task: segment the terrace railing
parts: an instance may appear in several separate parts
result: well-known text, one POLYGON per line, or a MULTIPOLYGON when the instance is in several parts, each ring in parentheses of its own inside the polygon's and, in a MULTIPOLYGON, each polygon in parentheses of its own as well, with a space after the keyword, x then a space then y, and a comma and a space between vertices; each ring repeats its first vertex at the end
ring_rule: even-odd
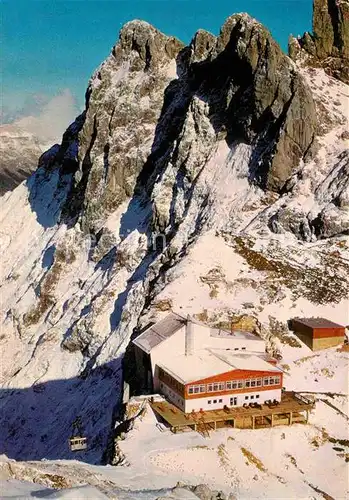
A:
POLYGON ((310 395, 305 396, 305 395, 298 393, 294 393, 294 396, 295 398, 303 403, 311 405, 315 403, 315 397, 310 395))

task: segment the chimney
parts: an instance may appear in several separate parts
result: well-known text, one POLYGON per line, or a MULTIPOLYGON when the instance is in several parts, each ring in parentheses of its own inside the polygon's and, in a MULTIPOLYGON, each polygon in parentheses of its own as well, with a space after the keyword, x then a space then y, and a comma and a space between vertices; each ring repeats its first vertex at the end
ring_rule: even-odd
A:
POLYGON ((194 348, 193 325, 194 326, 192 321, 190 315, 188 315, 187 318, 185 334, 185 355, 188 356, 193 354, 194 348))

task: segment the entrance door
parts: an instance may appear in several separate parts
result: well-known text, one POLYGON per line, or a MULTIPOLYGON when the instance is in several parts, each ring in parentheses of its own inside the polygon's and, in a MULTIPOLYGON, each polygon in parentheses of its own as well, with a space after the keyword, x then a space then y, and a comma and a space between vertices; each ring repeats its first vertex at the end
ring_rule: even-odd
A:
POLYGON ((236 406, 237 404, 237 397, 231 397, 230 400, 230 406, 236 406))

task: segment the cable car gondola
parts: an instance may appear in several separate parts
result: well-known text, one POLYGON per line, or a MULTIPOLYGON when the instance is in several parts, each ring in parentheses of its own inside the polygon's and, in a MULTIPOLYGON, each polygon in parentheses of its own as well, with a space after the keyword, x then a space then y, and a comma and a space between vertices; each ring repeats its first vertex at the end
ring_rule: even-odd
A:
POLYGON ((73 429, 73 431, 72 435, 69 440, 69 446, 71 451, 77 451, 86 450, 87 448, 87 438, 83 436, 82 427, 81 417, 77 417, 73 423, 72 425, 73 429))

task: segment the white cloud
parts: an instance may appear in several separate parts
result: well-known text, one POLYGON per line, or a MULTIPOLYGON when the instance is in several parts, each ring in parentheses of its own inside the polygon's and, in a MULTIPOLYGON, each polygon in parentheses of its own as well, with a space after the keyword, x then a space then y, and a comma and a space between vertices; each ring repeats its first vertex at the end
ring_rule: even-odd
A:
POLYGON ((39 142, 44 145, 50 145, 61 141, 62 134, 79 113, 77 102, 69 89, 66 89, 59 94, 46 102, 44 100, 38 101, 38 108, 35 112, 33 108, 33 114, 26 116, 22 116, 12 123, 26 131, 31 133, 37 137, 39 142))

